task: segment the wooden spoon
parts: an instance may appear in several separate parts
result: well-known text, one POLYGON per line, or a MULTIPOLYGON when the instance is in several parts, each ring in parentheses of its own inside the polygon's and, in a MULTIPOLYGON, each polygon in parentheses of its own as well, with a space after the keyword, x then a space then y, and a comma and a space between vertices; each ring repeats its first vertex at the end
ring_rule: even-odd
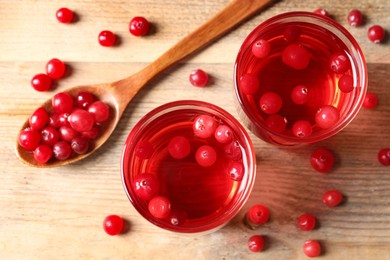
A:
MULTIPOLYGON (((222 35, 238 24, 251 16, 262 8, 274 1, 272 0, 233 0, 231 3, 194 31, 185 37, 154 61, 138 72, 124 79, 114 82, 95 85, 80 86, 71 88, 64 91, 69 93, 74 96, 80 91, 88 91, 95 95, 98 99, 107 103, 111 109, 111 113, 110 117, 102 126, 100 130, 100 136, 94 140, 94 145, 88 153, 80 155, 74 155, 63 161, 53 159, 45 164, 39 164, 34 160, 32 152, 26 151, 17 143, 17 154, 20 160, 30 166, 39 167, 53 167, 65 165, 75 162, 84 158, 96 151, 111 135, 119 121, 126 107, 133 98, 140 90, 144 86, 152 79, 174 64, 208 44, 222 35)), ((51 98, 41 105, 48 111, 51 111, 51 98)), ((25 129, 29 124, 27 119, 20 130, 25 129)))

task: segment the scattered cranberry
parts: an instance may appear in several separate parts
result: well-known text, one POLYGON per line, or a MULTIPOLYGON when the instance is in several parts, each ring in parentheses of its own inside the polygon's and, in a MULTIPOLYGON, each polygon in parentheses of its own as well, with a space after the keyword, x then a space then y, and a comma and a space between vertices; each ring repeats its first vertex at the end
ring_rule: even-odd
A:
POLYGON ((378 98, 376 94, 371 92, 367 92, 365 98, 363 102, 362 107, 366 109, 373 109, 377 106, 378 102, 378 98))
POLYGON ((329 13, 324 9, 322 8, 320 8, 316 10, 313 12, 319 15, 326 16, 324 17, 329 17, 329 13))
POLYGON ((304 104, 308 101, 309 98, 308 93, 308 89, 306 86, 302 85, 297 85, 299 86, 294 87, 291 93, 291 98, 294 103, 299 105, 304 104))
POLYGON ((49 116, 45 109, 41 107, 37 109, 36 109, 29 119, 29 123, 30 127, 34 130, 39 130, 45 127, 49 120, 49 116))
POLYGON ((270 52, 270 45, 268 41, 264 39, 261 39, 257 41, 252 45, 252 53, 255 57, 260 58, 264 58, 268 56, 270 52))
POLYGON ((297 224, 298 228, 304 231, 309 231, 314 229, 316 224, 316 219, 312 214, 306 213, 301 215, 300 215, 297 221, 297 224))
POLYGON ((338 109, 333 106, 329 105, 325 105, 320 108, 315 115, 315 121, 319 127, 323 129, 327 129, 332 127, 336 125, 339 120, 340 116, 338 109))
POLYGON ((325 192, 322 198, 323 201, 327 206, 332 207, 338 206, 342 201, 343 200, 343 196, 341 192, 337 190, 330 190, 326 192, 325 192))
POLYGON ((170 213, 171 209, 171 204, 169 200, 166 197, 162 196, 157 196, 153 198, 152 198, 149 203, 148 206, 149 211, 152 216, 156 218, 163 219, 168 217, 170 213))
POLYGON ((150 24, 148 20, 143 17, 135 17, 133 18, 132 18, 129 24, 129 30, 132 35, 137 36, 143 36, 147 34, 148 34, 150 28, 150 24))
POLYGON ((350 62, 347 55, 345 53, 341 52, 337 52, 337 53, 332 54, 329 61, 329 65, 330 69, 336 73, 340 74, 345 73, 349 68, 350 70, 350 62))
POLYGON ((309 51, 306 48, 301 45, 295 44, 290 44, 283 50, 282 55, 282 59, 285 64, 297 70, 301 70, 305 69, 308 65, 310 61, 311 55, 309 51))
POLYGON ((76 96, 75 101, 76 99, 76 106, 82 109, 87 109, 95 100, 95 98, 90 92, 86 91, 80 91, 76 96))
POLYGON ((50 89, 52 85, 52 79, 46 74, 41 73, 36 75, 32 78, 31 83, 32 87, 36 90, 42 92, 46 91, 50 89))
POLYGON ((103 226, 104 230, 108 235, 113 236, 120 234, 122 231, 124 226, 124 222, 122 218, 120 216, 116 215, 110 215, 106 217, 103 222, 103 226))
POLYGON ((242 163, 242 162, 231 161, 228 166, 228 173, 231 179, 235 181, 241 181, 243 178, 245 171, 244 166, 242 163))
POLYGON ((135 155, 141 159, 148 159, 152 157, 154 151, 154 147, 153 146, 149 141, 144 140, 137 144, 137 145, 135 149, 135 155))
POLYGON ((269 210, 266 206, 259 204, 257 205, 255 205, 250 208, 247 214, 248 221, 253 224, 256 225, 260 225, 266 223, 269 219, 270 215, 269 210))
POLYGON ((208 138, 215 134, 215 131, 218 126, 218 124, 216 120, 211 116, 207 115, 200 115, 195 118, 193 125, 193 130, 195 135, 201 138, 208 138))
POLYGON ((168 144, 168 151, 171 156, 176 159, 182 159, 188 156, 191 150, 191 146, 189 141, 186 137, 182 136, 175 136, 177 137, 173 137, 168 144))
POLYGON ((269 114, 273 114, 277 113, 281 109, 283 102, 281 97, 277 94, 273 92, 268 92, 264 94, 260 97, 259 104, 260 108, 264 113, 269 114))
POLYGON ((59 114, 66 113, 70 114, 72 112, 74 104, 73 103, 73 98, 70 94, 63 92, 57 94, 52 97, 52 108, 54 112, 59 114))
POLYGON ((93 114, 81 109, 75 109, 70 115, 68 119, 69 122, 71 127, 75 130, 79 132, 83 132, 90 131, 94 125, 95 123, 95 118, 93 114))
POLYGON ((353 77, 351 75, 347 75, 345 74, 339 79, 338 83, 338 87, 342 92, 347 93, 351 92, 354 88, 353 83, 353 77))
POLYGON ((66 69, 64 62, 56 58, 49 60, 48 63, 46 65, 46 72, 49 77, 53 79, 59 79, 63 77, 65 73, 66 69))
POLYGON ((229 126, 222 124, 217 127, 214 135, 216 140, 220 143, 225 144, 231 142, 233 138, 233 134, 232 130, 229 126))
POLYGON ((176 209, 172 209, 168 217, 170 223, 174 226, 180 226, 184 224, 187 219, 187 215, 185 211, 176 209))
POLYGON ((388 148, 385 148, 381 149, 378 153, 378 160, 382 165, 386 166, 390 166, 390 149, 388 148))
POLYGON ((33 154, 34 156, 34 158, 38 163, 43 164, 45 163, 52 157, 53 151, 51 147, 47 145, 43 144, 41 144, 35 149, 33 154))
POLYGON ((264 237, 259 235, 254 235, 250 237, 248 241, 248 247, 250 251, 255 252, 261 252, 264 246, 265 240, 264 242, 264 237))
POLYGON ((160 190, 160 183, 158 177, 155 175, 147 173, 142 173, 144 174, 137 175, 134 180, 133 184, 133 188, 136 194, 140 199, 149 200, 158 195, 158 194, 160 190))
POLYGON ((348 23, 352 26, 358 26, 362 24, 363 18, 361 11, 359 10, 353 9, 355 10, 351 10, 348 15, 347 18, 348 23))
POLYGON ((41 142, 41 138, 42 138, 39 132, 35 130, 30 129, 27 129, 23 130, 19 133, 18 140, 19 145, 28 151, 32 151, 36 148, 37 148, 40 142, 41 142))
POLYGON ((283 132, 285 129, 287 122, 286 118, 285 118, 278 114, 275 114, 268 116, 265 121, 265 125, 272 131, 279 133, 283 132))
POLYGON ((330 150, 322 148, 318 148, 311 154, 310 161, 313 168, 317 171, 322 173, 326 173, 330 171, 333 167, 335 159, 333 154, 330 150))
POLYGON ((59 139, 59 133, 55 128, 48 126, 41 130, 42 142, 42 144, 47 144, 45 145, 53 146, 59 139))
POLYGON ((316 257, 320 255, 321 253, 321 247, 320 243, 316 240, 309 240, 305 242, 303 246, 303 252, 304 252, 306 256, 311 257, 316 257))
POLYGON ((67 8, 63 7, 63 8, 58 9, 56 13, 56 17, 59 22, 67 24, 72 22, 74 18, 74 14, 73 11, 67 8))
POLYGON ((244 74, 244 75, 240 77, 239 87, 242 92, 247 95, 251 95, 255 93, 259 90, 260 86, 260 84, 259 80, 257 76, 253 74, 244 74))
POLYGON ((98 40, 100 45, 106 47, 110 47, 114 45, 116 41, 116 37, 114 33, 110 31, 106 30, 102 31, 101 31, 98 36, 98 40))
POLYGON ((295 136, 302 138, 310 136, 312 133, 312 127, 310 123, 308 121, 304 120, 298 120, 293 124, 292 131, 295 136))
POLYGON ((369 28, 367 33, 368 35, 369 40, 377 44, 378 44, 383 40, 385 35, 385 31, 384 31, 383 27, 382 27, 378 25, 374 25, 369 28))
POLYGON ((213 165, 217 159, 217 154, 214 148, 208 145, 203 145, 197 149, 195 156, 195 158, 198 164, 204 167, 208 167, 213 165))
POLYGON ((78 154, 84 154, 88 151, 89 147, 89 143, 87 139, 86 138, 81 136, 77 136, 71 140, 71 147, 74 152, 78 154))
POLYGON ((207 85, 209 79, 208 74, 204 71, 200 69, 196 69, 198 70, 193 70, 190 74, 189 78, 190 82, 193 86, 199 87, 203 87, 207 85))
POLYGON ((56 159, 61 160, 65 160, 69 158, 72 152, 72 149, 69 143, 65 141, 60 141, 53 145, 53 154, 56 159))

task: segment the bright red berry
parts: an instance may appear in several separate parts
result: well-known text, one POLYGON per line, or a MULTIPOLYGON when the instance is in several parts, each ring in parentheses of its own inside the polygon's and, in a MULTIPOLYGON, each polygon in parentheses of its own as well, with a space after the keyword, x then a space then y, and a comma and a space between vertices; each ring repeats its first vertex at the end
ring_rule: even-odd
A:
POLYGON ((191 145, 189 141, 186 137, 182 136, 176 136, 172 138, 168 144, 168 151, 171 156, 176 159, 182 159, 188 156, 191 150, 191 145))
POLYGON ((94 102, 88 107, 88 112, 94 116, 95 121, 100 123, 105 121, 109 118, 110 114, 110 110, 108 105, 102 101, 99 100, 94 102))
POLYGON ((283 103, 282 99, 277 93, 271 92, 265 92, 261 97, 259 101, 259 104, 260 108, 264 113, 269 114, 274 114, 278 112, 282 107, 283 103))
POLYGON ((132 18, 129 24, 129 30, 132 35, 137 36, 143 36, 147 34, 148 34, 150 28, 150 24, 148 20, 143 17, 138 17, 140 16, 132 18))
POLYGON ((265 241, 263 236, 257 235, 252 235, 248 240, 248 247, 250 251, 255 252, 261 252, 264 247, 264 245, 265 241))
POLYGON ((323 106, 316 112, 315 117, 315 121, 318 126, 323 129, 327 129, 332 127, 336 125, 340 118, 340 114, 338 110, 338 109, 333 106, 329 105, 324 105, 326 106, 323 106))
POLYGON ((207 85, 209 79, 208 74, 204 71, 200 69, 196 69, 198 70, 194 70, 190 73, 189 80, 192 85, 198 87, 203 87, 207 85))
POLYGON ((271 47, 268 41, 264 39, 261 39, 257 41, 252 45, 252 53, 255 57, 260 58, 264 58, 268 56, 270 52, 271 47))
POLYGON ((47 145, 52 146, 57 142, 58 142, 60 136, 58 131, 55 128, 48 126, 41 130, 42 142, 42 144, 46 144, 47 145))
POLYGON ((49 120, 49 116, 46 110, 42 107, 41 107, 37 109, 36 109, 29 119, 29 123, 30 127, 34 130, 39 130, 46 126, 48 124, 49 120))
POLYGON ((87 91, 80 91, 76 96, 75 101, 76 99, 76 106, 82 109, 87 109, 95 100, 95 98, 92 93, 91 93, 87 91))
POLYGON ((225 144, 231 142, 233 138, 233 134, 232 130, 229 126, 222 124, 216 128, 215 133, 214 135, 216 140, 220 143, 225 144))
POLYGON ((235 181, 240 181, 243 179, 245 171, 244 164, 243 166, 242 162, 230 161, 228 165, 228 173, 231 179, 235 181))
POLYGON ((282 59, 285 64, 297 70, 302 70, 306 68, 310 62, 311 56, 310 52, 304 47, 302 45, 294 44, 290 44, 283 50, 282 55, 282 59))
POLYGON ((250 208, 247 214, 248 221, 255 225, 260 225, 266 223, 269 219, 270 215, 269 210, 266 206, 259 204, 257 205, 255 205, 250 208))
POLYGON ((376 94, 371 92, 367 92, 365 98, 363 102, 362 107, 366 109, 373 109, 377 106, 378 102, 378 98, 376 94))
POLYGON ((212 146, 206 145, 202 145, 204 146, 199 147, 196 152, 195 154, 195 158, 198 164, 204 167, 208 167, 213 165, 217 159, 217 154, 215 150, 212 146))
POLYGON ((69 9, 64 7, 57 10, 56 15, 57 20, 62 23, 70 23, 72 22, 74 18, 74 14, 72 10, 69 9))
POLYGON ((52 85, 52 79, 46 74, 41 73, 34 76, 31 81, 31 86, 36 90, 42 92, 46 91, 50 89, 52 85))
POLYGON ((316 219, 312 214, 306 213, 301 215, 300 215, 297 221, 297 224, 298 228, 304 231, 309 231, 314 229, 316 224, 316 219))
POLYGON ((116 215, 110 215, 106 217, 103 222, 103 226, 104 230, 108 235, 113 236, 120 234, 122 231, 124 226, 124 222, 122 218, 120 216, 116 215))
POLYGON ((41 145, 39 145, 34 151, 34 158, 38 163, 43 164, 45 163, 52 157, 53 151, 51 147, 47 145, 43 144, 41 145))
POLYGON ((342 201, 343 200, 343 196, 341 192, 337 190, 330 190, 326 192, 325 192, 322 198, 323 201, 327 206, 332 207, 338 206, 342 201))
POLYGON ((378 25, 374 25, 369 28, 367 33, 368 35, 369 40, 377 44, 378 44, 384 39, 385 35, 385 33, 384 28, 378 25))
POLYGON ((168 217, 170 213, 171 209, 171 204, 170 202, 166 197, 162 196, 156 196, 151 199, 148 205, 148 208, 151 215, 156 218, 163 219, 168 217))
POLYGON ((67 142, 71 142, 75 137, 79 136, 79 132, 71 127, 72 126, 61 126, 58 130, 60 137, 60 139, 67 142))
POLYGON ((193 126, 193 130, 195 135, 201 138, 208 138, 215 134, 215 131, 218 126, 218 124, 216 120, 211 116, 207 115, 199 115, 194 119, 193 126))
POLYGON ((311 257, 316 257, 320 255, 321 253, 321 247, 320 243, 316 240, 309 240, 305 242, 303 246, 303 252, 304 252, 306 256, 311 257))
POLYGON ((272 131, 279 133, 283 132, 285 129, 287 122, 286 118, 285 118, 278 114, 275 114, 268 116, 265 121, 265 125, 272 131))
POLYGON ((141 159, 149 159, 153 155, 154 149, 153 145, 148 141, 146 140, 142 140, 144 141, 139 142, 136 147, 135 150, 135 155, 141 159))
POLYGON ((71 127, 75 130, 79 132, 83 132, 90 131, 94 125, 95 123, 95 119, 94 115, 84 110, 80 109, 75 109, 69 116, 68 120, 70 124, 71 127))
POLYGON ((133 188, 137 196, 141 199, 146 200, 150 200, 154 197, 158 195, 160 190, 160 184, 159 180, 157 176, 149 173, 143 173, 136 176, 133 182, 133 188))
POLYGON ((239 78, 239 87, 243 94, 250 95, 254 94, 255 93, 259 90, 260 86, 260 84, 259 80, 257 76, 253 74, 245 74, 239 78))
POLYGON ((390 166, 390 149, 388 148, 385 148, 381 149, 378 153, 378 160, 382 165, 386 166, 390 166))
POLYGON ((342 92, 347 93, 351 92, 354 88, 353 81, 353 77, 350 75, 345 74, 339 79, 338 83, 338 87, 342 92))
POLYGON ((329 13, 324 9, 322 8, 320 8, 316 10, 313 12, 319 15, 326 16, 324 17, 329 17, 329 13))
POLYGON ((66 113, 70 114, 72 112, 74 104, 73 102, 73 98, 70 94, 63 92, 57 94, 52 97, 52 108, 55 113, 61 114, 66 113))
POLYGON ((291 98, 294 103, 299 105, 304 104, 309 100, 309 92, 307 87, 303 85, 299 85, 295 87, 294 87, 291 93, 291 98))
POLYGON ((313 130, 311 125, 308 121, 304 120, 299 120, 295 122, 294 123, 292 127, 292 131, 295 136, 298 137, 302 138, 307 137, 311 135, 313 130))
POLYGON ((87 139, 86 138, 81 136, 78 136, 72 139, 70 144, 73 151, 78 154, 84 154, 88 151, 89 147, 89 143, 87 139))
POLYGON ((114 33, 110 31, 106 30, 102 31, 101 31, 98 36, 98 41, 100 45, 105 47, 109 47, 113 46, 116 42, 116 37, 114 33))
POLYGON ((60 141, 53 145, 53 154, 56 159, 61 160, 65 160, 69 158, 72 152, 72 149, 69 143, 65 141, 60 141))
POLYGON ((363 18, 361 11, 359 10, 353 9, 355 10, 351 10, 348 15, 347 18, 348 23, 352 26, 358 26, 362 24, 363 18))
POLYGON ((28 151, 32 151, 37 148, 41 141, 41 135, 38 131, 31 129, 27 129, 23 130, 19 133, 18 140, 19 145, 28 151))
POLYGON ((50 78, 55 79, 59 79, 63 77, 65 73, 66 69, 65 63, 62 61, 56 58, 52 59, 46 64, 46 73, 50 78))
POLYGON ((337 52, 337 53, 332 54, 329 61, 329 65, 330 69, 336 73, 341 74, 347 72, 348 69, 350 69, 350 61, 348 57, 345 53, 341 52, 337 52))
POLYGON ((333 167, 335 159, 333 154, 330 150, 322 148, 318 148, 312 153, 310 158, 310 162, 313 168, 317 171, 322 173, 326 173, 330 171, 333 167))

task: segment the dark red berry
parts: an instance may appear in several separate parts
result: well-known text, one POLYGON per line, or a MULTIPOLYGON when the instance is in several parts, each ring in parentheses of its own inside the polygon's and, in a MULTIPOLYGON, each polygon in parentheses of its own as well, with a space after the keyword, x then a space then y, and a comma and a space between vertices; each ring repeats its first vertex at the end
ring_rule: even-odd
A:
POLYGON ((317 171, 322 173, 326 173, 330 171, 333 167, 335 159, 333 154, 330 150, 322 148, 318 148, 312 153, 310 158, 310 162, 313 168, 317 171))
POLYGON ((239 78, 239 88, 242 92, 242 93, 247 95, 251 95, 255 93, 259 90, 260 86, 260 84, 259 80, 257 76, 253 74, 245 74, 239 78))
POLYGON ((351 75, 347 75, 345 74, 339 79, 338 83, 338 87, 342 92, 347 93, 351 92, 354 88, 353 77, 351 75))
POLYGON ((46 72, 49 77, 53 79, 59 79, 63 77, 65 73, 66 69, 65 63, 56 58, 49 60, 48 63, 46 65, 46 72))
POLYGON ((301 215, 300 215, 297 221, 297 224, 298 228, 304 231, 309 231, 314 229, 316 224, 316 218, 311 214, 306 213, 301 215))
POLYGON ((348 15, 347 18, 348 23, 352 26, 358 26, 362 24, 363 18, 362 14, 360 10, 354 9, 355 10, 351 10, 348 15))
POLYGON ((233 139, 233 141, 229 143, 224 146, 224 155, 228 158, 234 161, 237 161, 241 160, 242 156, 242 148, 238 141, 234 141, 233 139))
POLYGON ((209 79, 208 74, 204 71, 200 69, 196 69, 198 70, 193 70, 190 74, 189 78, 190 82, 193 86, 199 87, 203 87, 207 85, 209 79))
POLYGON ((71 142, 75 137, 79 136, 79 132, 71 127, 72 126, 61 126, 58 130, 60 137, 60 139, 67 142, 71 142))
POLYGON ((320 243, 316 240, 309 240, 305 242, 303 246, 303 252, 304 252, 306 256, 311 257, 316 257, 320 255, 321 253, 321 247, 320 243))
POLYGON ((260 108, 264 113, 269 114, 274 114, 278 112, 281 108, 283 104, 282 98, 276 93, 272 92, 265 92, 261 97, 259 101, 259 104, 260 108))
POLYGON ((369 40, 377 44, 378 44, 384 39, 385 33, 384 28, 378 25, 374 25, 369 28, 367 33, 368 35, 369 40))
POLYGON ((150 24, 148 20, 143 17, 138 16, 133 18, 132 18, 129 24, 129 30, 132 35, 137 36, 143 36, 147 34, 148 34, 150 28, 150 24))
POLYGON ((325 192, 322 198, 323 201, 327 206, 332 207, 338 206, 342 201, 343 200, 343 196, 341 192, 337 190, 330 190, 326 192, 325 192))
POLYGON ((183 225, 186 221, 187 219, 187 215, 185 211, 176 209, 172 209, 168 217, 169 222, 174 226, 179 226, 183 225))
POLYGON ((57 20, 62 23, 71 23, 73 21, 74 17, 74 12, 67 8, 61 8, 57 10, 56 15, 57 20))
POLYGON ((116 42, 116 37, 114 33, 110 31, 106 30, 102 31, 101 31, 98 36, 98 41, 100 45, 105 47, 109 47, 113 46, 116 42))
POLYGON ((32 87, 36 90, 42 92, 46 91, 50 89, 52 85, 52 79, 46 74, 41 73, 36 75, 32 78, 31 83, 32 87))
POLYGON ((78 154, 84 154, 88 151, 89 147, 89 143, 87 139, 86 138, 81 136, 77 136, 71 140, 71 147, 74 152, 78 154))
POLYGON ((65 141, 60 141, 53 145, 53 154, 56 159, 61 160, 65 160, 69 158, 72 152, 72 149, 69 143, 65 141))
POLYGON ((263 250, 265 241, 264 242, 264 237, 259 235, 252 235, 248 240, 248 247, 250 251, 255 252, 261 252, 263 250))
POLYGON ((378 102, 378 98, 376 94, 371 92, 367 92, 365 98, 363 102, 362 107, 366 109, 373 109, 377 106, 378 102))
POLYGON ((97 138, 97 137, 99 134, 99 127, 95 125, 96 126, 93 126, 91 130, 85 132, 81 132, 81 136, 82 136, 88 139, 93 139, 97 138))
POLYGON ((311 125, 308 121, 304 120, 299 120, 295 122, 294 123, 292 127, 292 131, 295 136, 298 137, 302 138, 307 137, 311 135, 313 130, 311 125))
POLYGON ((48 146, 52 146, 58 141, 60 137, 59 132, 54 128, 49 126, 47 127, 46 127, 41 130, 42 142, 42 143, 48 145, 48 146))
POLYGON ((284 131, 287 123, 287 119, 278 114, 274 114, 269 116, 268 116, 265 121, 265 125, 272 131, 277 132, 275 133, 280 133, 284 131))
POLYGON ((293 43, 293 42, 298 40, 301 34, 301 28, 295 25, 292 25, 288 27, 284 30, 283 36, 284 34, 284 39, 288 44, 293 43))
POLYGON ((168 144, 168 151, 171 156, 176 159, 182 159, 188 156, 191 150, 191 145, 189 141, 186 137, 182 136, 175 136, 177 137, 173 137, 168 144))
POLYGON ((390 166, 390 149, 388 148, 385 148, 381 149, 378 153, 378 160, 382 165, 386 166, 390 166))
POLYGON ((124 222, 122 218, 120 216, 116 215, 110 215, 106 217, 103 222, 103 228, 106 233, 111 236, 114 236, 120 234, 122 231, 124 226, 124 222))
POLYGON ((330 69, 336 73, 341 74, 347 72, 350 68, 350 61, 348 57, 345 53, 341 52, 337 52, 337 53, 332 54, 329 61, 329 65, 330 69))
POLYGON ((135 155, 141 159, 149 159, 153 155, 154 149, 153 145, 148 141, 147 140, 143 140, 138 143, 135 149, 135 155))
POLYGON ((76 96, 76 106, 83 109, 87 109, 89 105, 91 105, 95 100, 94 96, 89 92, 87 91, 80 91, 76 96))

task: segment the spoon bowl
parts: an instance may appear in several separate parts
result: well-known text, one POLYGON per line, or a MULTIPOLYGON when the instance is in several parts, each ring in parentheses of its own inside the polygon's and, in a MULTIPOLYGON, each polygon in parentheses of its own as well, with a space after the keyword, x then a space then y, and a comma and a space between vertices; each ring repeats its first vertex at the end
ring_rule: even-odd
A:
MULTIPOLYGON (((182 39, 153 62, 134 74, 124 79, 110 83, 106 83, 94 85, 88 85, 70 88, 61 92, 66 92, 74 96, 81 91, 87 91, 91 93, 110 107, 110 118, 102 124, 99 135, 94 141, 92 146, 87 153, 79 155, 73 153, 71 157, 65 160, 50 160, 44 164, 40 164, 36 162, 31 151, 25 151, 16 141, 16 152, 18 157, 22 162, 34 167, 56 167, 70 164, 80 160, 88 156, 94 152, 106 142, 111 135, 118 123, 125 109, 129 103, 138 92, 143 87, 151 80, 165 70, 205 46, 209 44, 258 11, 272 2, 274 0, 234 0, 210 19, 191 33, 182 39)), ((40 106, 44 108, 51 113, 51 98, 40 106)), ((28 127, 29 123, 28 118, 21 128, 22 130, 28 127)))

